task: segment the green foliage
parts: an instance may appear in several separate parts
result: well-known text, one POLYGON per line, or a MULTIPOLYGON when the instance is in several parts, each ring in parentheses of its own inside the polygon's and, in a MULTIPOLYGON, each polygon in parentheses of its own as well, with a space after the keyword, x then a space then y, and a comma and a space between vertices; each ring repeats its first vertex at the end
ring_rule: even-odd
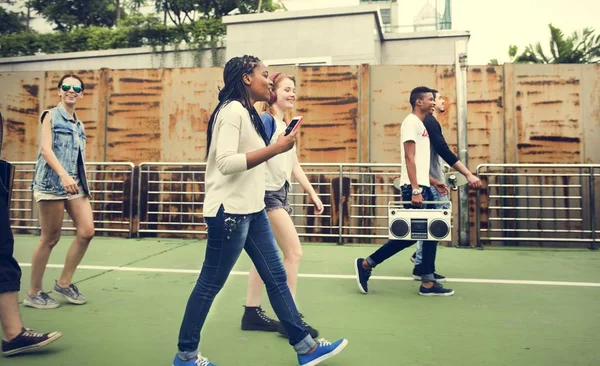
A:
POLYGON ((99 26, 113 27, 116 23, 118 2, 117 0, 28 0, 27 5, 36 11, 49 21, 55 25, 55 29, 60 31, 69 30, 80 27, 99 26))
POLYGON ((549 23, 550 35, 549 47, 550 55, 545 52, 540 42, 535 45, 528 45, 521 54, 518 54, 518 48, 514 45, 510 45, 508 53, 513 63, 534 63, 555 64, 574 63, 572 64, 585 63, 600 63, 600 34, 595 35, 593 28, 584 28, 581 33, 574 32, 569 36, 565 36, 561 30, 549 23))
MULTIPOLYGON (((40 34, 25 32, 0 36, 0 57, 20 56, 33 55, 39 53, 56 53, 151 46, 179 45, 183 40, 180 29, 166 26, 154 17, 137 16, 131 16, 124 20, 122 26, 110 29, 95 26, 45 34, 40 34)), ((191 45, 198 47, 210 45, 216 35, 224 34, 224 28, 219 20, 199 20, 191 24, 184 25, 183 29, 192 41, 191 45)))
MULTIPOLYGON (((195 35, 194 29, 198 27, 205 27, 205 23, 197 22, 200 20, 219 20, 236 9, 243 14, 252 13, 258 11, 259 0, 155 0, 155 7, 156 11, 163 14, 166 21, 175 26, 179 32, 181 37, 186 43, 194 44, 198 41, 195 35), (192 25, 191 29, 188 25, 192 25)), ((267 12, 281 8, 271 0, 264 0, 261 5, 261 11, 267 12)), ((216 32, 212 38, 215 39, 223 35, 226 30, 222 27, 216 27, 212 30, 216 32)), ((217 23, 209 23, 211 26, 217 23)))
POLYGON ((26 30, 26 27, 20 23, 21 17, 19 13, 6 11, 4 8, 0 7, 0 34, 4 34, 21 32, 26 30))
POLYGON ((26 4, 41 14, 49 21, 55 24, 57 32, 46 34, 27 32, 0 35, 0 57, 23 56, 29 55, 137 47, 145 46, 160 47, 172 46, 177 49, 182 43, 193 49, 197 49, 209 46, 215 51, 219 40, 225 33, 225 27, 222 23, 221 18, 236 9, 241 13, 256 12, 260 2, 261 12, 271 11, 279 9, 279 5, 270 0, 154 0, 156 9, 160 14, 143 16, 138 11, 140 7, 146 5, 147 0, 28 0, 26 4))
POLYGON ((242 14, 256 13, 260 2, 261 12, 271 12, 282 8, 272 0, 178 0, 155 0, 155 7, 158 12, 166 14, 169 19, 173 24, 178 25, 186 21, 193 21, 199 18, 221 18, 236 9, 242 14))

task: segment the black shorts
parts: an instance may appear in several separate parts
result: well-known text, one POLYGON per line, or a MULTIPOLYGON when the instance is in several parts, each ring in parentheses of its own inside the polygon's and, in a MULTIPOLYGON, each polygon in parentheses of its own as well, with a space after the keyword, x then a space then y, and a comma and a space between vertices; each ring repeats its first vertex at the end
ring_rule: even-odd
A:
POLYGON ((286 180, 286 182, 282 188, 276 191, 266 191, 264 200, 266 208, 266 211, 269 211, 281 208, 285 209, 291 216, 293 210, 289 204, 288 199, 289 188, 289 184, 286 180))
MULTIPOLYGON (((13 258, 14 246, 14 240, 10 226, 8 213, 7 192, 0 191, 0 293, 14 292, 18 292, 20 289, 21 269, 17 261, 13 258)), ((0 189, 2 189, 1 184, 0 189)))

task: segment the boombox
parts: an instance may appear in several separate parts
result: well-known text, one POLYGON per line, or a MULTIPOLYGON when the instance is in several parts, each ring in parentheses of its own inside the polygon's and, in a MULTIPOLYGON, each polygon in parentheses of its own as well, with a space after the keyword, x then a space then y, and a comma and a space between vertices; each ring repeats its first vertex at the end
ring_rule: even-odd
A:
MULTIPOLYGON (((389 239, 402 240, 444 241, 451 241, 452 216, 451 203, 448 209, 424 209, 404 208, 401 202, 390 202, 388 206, 389 239)), ((439 204, 441 202, 430 202, 439 204)))

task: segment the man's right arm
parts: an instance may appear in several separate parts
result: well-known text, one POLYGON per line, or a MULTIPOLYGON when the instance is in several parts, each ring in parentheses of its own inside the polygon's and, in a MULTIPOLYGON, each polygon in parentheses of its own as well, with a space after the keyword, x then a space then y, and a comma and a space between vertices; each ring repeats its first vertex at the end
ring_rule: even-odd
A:
MULTIPOLYGON (((416 145, 415 141, 408 141, 402 142, 405 150, 405 162, 407 170, 408 177, 413 191, 420 189, 418 182, 417 175, 416 164, 415 159, 416 145)), ((416 195, 414 194, 411 195, 411 202, 413 206, 421 206, 423 201, 422 194, 420 193, 416 195)))
POLYGON ((417 176, 415 157, 416 145, 414 141, 407 141, 403 143, 405 151, 405 162, 407 170, 408 176, 412 189, 419 189, 419 186, 417 176))
POLYGON ((429 115, 425 120, 424 123, 429 135, 431 144, 437 153, 441 156, 444 161, 466 177, 469 183, 469 186, 473 188, 481 188, 481 180, 473 174, 458 158, 450 149, 443 136, 440 124, 433 116, 429 115))

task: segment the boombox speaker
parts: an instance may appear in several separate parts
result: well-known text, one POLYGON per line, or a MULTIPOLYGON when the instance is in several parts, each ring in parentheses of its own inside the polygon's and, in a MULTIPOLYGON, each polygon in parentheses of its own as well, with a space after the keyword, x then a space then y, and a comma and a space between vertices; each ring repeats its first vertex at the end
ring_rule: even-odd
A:
MULTIPOLYGON (((388 206, 389 236, 390 239, 401 240, 447 241, 451 240, 452 216, 451 204, 449 209, 422 209, 404 208, 403 202, 390 202, 388 206)), ((424 203, 438 204, 441 202, 425 202, 424 203)))

